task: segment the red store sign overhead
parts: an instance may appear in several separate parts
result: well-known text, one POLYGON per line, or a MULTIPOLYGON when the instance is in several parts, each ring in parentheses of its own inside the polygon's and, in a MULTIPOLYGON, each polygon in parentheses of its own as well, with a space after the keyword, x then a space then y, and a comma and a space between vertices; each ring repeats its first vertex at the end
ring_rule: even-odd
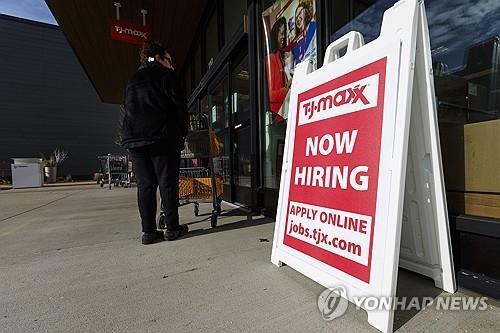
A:
POLYGON ((116 20, 112 20, 111 27, 111 38, 114 40, 121 41, 129 43, 138 45, 142 45, 146 40, 150 39, 151 34, 151 30, 149 27, 128 22, 120 21, 116 20))

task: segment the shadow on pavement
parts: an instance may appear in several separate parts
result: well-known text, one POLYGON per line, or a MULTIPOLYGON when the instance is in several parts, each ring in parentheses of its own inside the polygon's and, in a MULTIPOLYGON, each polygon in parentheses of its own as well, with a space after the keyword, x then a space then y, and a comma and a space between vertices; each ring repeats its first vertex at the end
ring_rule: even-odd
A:
MULTIPOLYGON (((214 228, 209 227, 205 229, 198 229, 190 231, 187 235, 182 237, 183 239, 196 236, 237 229, 256 226, 270 223, 274 223, 274 220, 270 218, 260 216, 256 216, 251 213, 246 212, 240 209, 223 210, 219 218, 240 216, 246 218, 237 221, 228 223, 218 220, 223 223, 214 228)), ((192 225, 200 223, 205 223, 210 220, 211 213, 201 214, 198 216, 207 216, 205 219, 193 222, 187 223, 185 225, 192 225)))
MULTIPOLYGON (((422 275, 399 268, 397 286, 396 296, 400 298, 405 297, 408 303, 411 297, 418 297, 419 304, 422 304, 423 297, 430 297, 435 298, 442 293, 442 290, 436 287, 433 280, 422 275)), ((421 310, 412 309, 410 310, 405 310, 397 309, 394 314, 394 332, 400 328, 411 319, 417 315, 421 310)))

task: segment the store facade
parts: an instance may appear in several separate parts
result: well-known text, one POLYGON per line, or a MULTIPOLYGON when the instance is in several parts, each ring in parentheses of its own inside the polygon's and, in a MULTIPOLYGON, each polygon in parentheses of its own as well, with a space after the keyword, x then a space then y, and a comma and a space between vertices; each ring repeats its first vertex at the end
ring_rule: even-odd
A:
POLYGON ((285 101, 295 65, 305 58, 315 58, 318 47, 316 23, 317 9, 321 1, 250 1, 218 0, 210 3, 199 26, 197 34, 180 74, 188 96, 190 112, 202 112, 216 132, 223 146, 223 155, 216 160, 216 169, 224 178, 224 199, 273 216, 276 210, 286 127, 285 101), (295 13, 302 18, 301 33, 295 26, 295 13), (280 23, 282 45, 277 45, 278 23, 280 23), (280 53, 287 54, 288 58, 283 60, 280 53), (281 52, 280 47, 286 48, 286 52, 281 52))
MULTIPOLYGON (((221 144, 222 154, 215 161, 216 170, 224 179, 224 199, 269 216, 276 215, 285 137, 289 88, 296 64, 309 59, 322 66, 322 57, 329 43, 352 30, 361 31, 367 44, 378 36, 384 10, 395 4, 395 0, 187 0, 174 2, 159 0, 82 1, 74 0, 46 0, 102 100, 109 103, 120 104, 126 82, 138 66, 138 46, 115 40, 110 35, 110 26, 119 19, 135 26, 143 24, 153 39, 166 43, 172 51, 175 66, 187 93, 190 112, 201 114, 214 130, 221 144)), ((500 24, 500 2, 492 0, 426 0, 426 7, 429 26, 442 154, 455 262, 459 284, 500 297, 500 148, 500 24)))
MULTIPOLYGON (((286 125, 286 97, 294 66, 305 59, 312 59, 321 65, 323 51, 329 43, 351 30, 358 30, 364 35, 366 44, 377 37, 384 10, 395 4, 395 0, 323 1, 319 0, 241 1, 220 0, 212 2, 199 26, 197 36, 180 73, 187 91, 191 110, 205 112, 220 135, 226 149, 222 166, 228 183, 237 186, 227 198, 251 207, 272 209, 276 204, 281 170, 282 155, 286 125), (302 33, 296 23, 301 17, 301 12, 305 12, 302 33), (275 41, 277 34, 281 34, 282 41, 275 41), (258 192, 257 197, 249 192, 258 192)), ((426 4, 430 30, 445 173, 450 204, 456 205, 465 200, 455 193, 482 193, 494 195, 500 193, 500 179, 489 177, 497 168, 495 137, 477 138, 472 134, 484 128, 486 132, 494 131, 500 116, 498 109, 498 37, 500 29, 494 23, 500 14, 500 5, 489 1, 464 0, 454 4, 452 12, 445 1, 428 0, 426 4), (484 160, 464 161, 468 157, 457 153, 460 148, 473 149, 475 145, 464 147, 463 136, 456 127, 463 127, 472 141, 483 140, 489 143, 492 153, 475 152, 484 160)), ((484 212, 469 204, 462 213, 500 218, 500 208, 497 204, 486 205, 484 212)), ((452 206, 451 211, 460 210, 452 206)))
MULTIPOLYGON (((181 76, 189 96, 190 111, 204 113, 223 144, 223 154, 216 162, 216 169, 223 175, 225 186, 224 199, 247 207, 270 216, 275 215, 278 197, 286 127, 288 87, 293 77, 294 67, 301 61, 311 59, 321 66, 322 56, 328 44, 351 30, 362 32, 366 44, 378 36, 384 11, 397 1, 391 0, 352 0, 340 1, 310 0, 267 0, 251 1, 219 0, 211 2, 206 10, 181 72, 181 76)), ((500 244, 500 55, 500 2, 484 0, 467 0, 455 1, 427 0, 426 5, 430 34, 443 164, 458 280, 462 285, 500 297, 500 260, 498 248, 500 244)))

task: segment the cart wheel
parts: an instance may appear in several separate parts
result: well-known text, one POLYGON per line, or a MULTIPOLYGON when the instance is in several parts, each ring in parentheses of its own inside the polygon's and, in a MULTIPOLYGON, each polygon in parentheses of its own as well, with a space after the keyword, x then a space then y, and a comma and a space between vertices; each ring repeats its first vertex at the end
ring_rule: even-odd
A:
POLYGON ((193 210, 194 210, 194 214, 196 217, 199 216, 199 206, 196 204, 195 203, 193 210))
POLYGON ((211 227, 214 228, 217 226, 217 213, 216 211, 212 211, 211 218, 211 227))
POLYGON ((160 229, 166 229, 166 225, 165 216, 166 215, 160 214, 159 222, 158 224, 160 229))
POLYGON ((100 186, 101 188, 105 185, 104 184, 103 182, 100 182, 100 186))

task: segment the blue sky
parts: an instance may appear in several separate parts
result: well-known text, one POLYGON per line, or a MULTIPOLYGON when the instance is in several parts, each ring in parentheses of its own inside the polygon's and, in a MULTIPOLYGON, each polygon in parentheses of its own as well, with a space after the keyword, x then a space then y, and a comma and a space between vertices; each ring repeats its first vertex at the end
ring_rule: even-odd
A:
POLYGON ((0 13, 3 14, 9 15, 47 23, 52 24, 57 24, 53 16, 47 6, 43 0, 0 0, 0 13))

